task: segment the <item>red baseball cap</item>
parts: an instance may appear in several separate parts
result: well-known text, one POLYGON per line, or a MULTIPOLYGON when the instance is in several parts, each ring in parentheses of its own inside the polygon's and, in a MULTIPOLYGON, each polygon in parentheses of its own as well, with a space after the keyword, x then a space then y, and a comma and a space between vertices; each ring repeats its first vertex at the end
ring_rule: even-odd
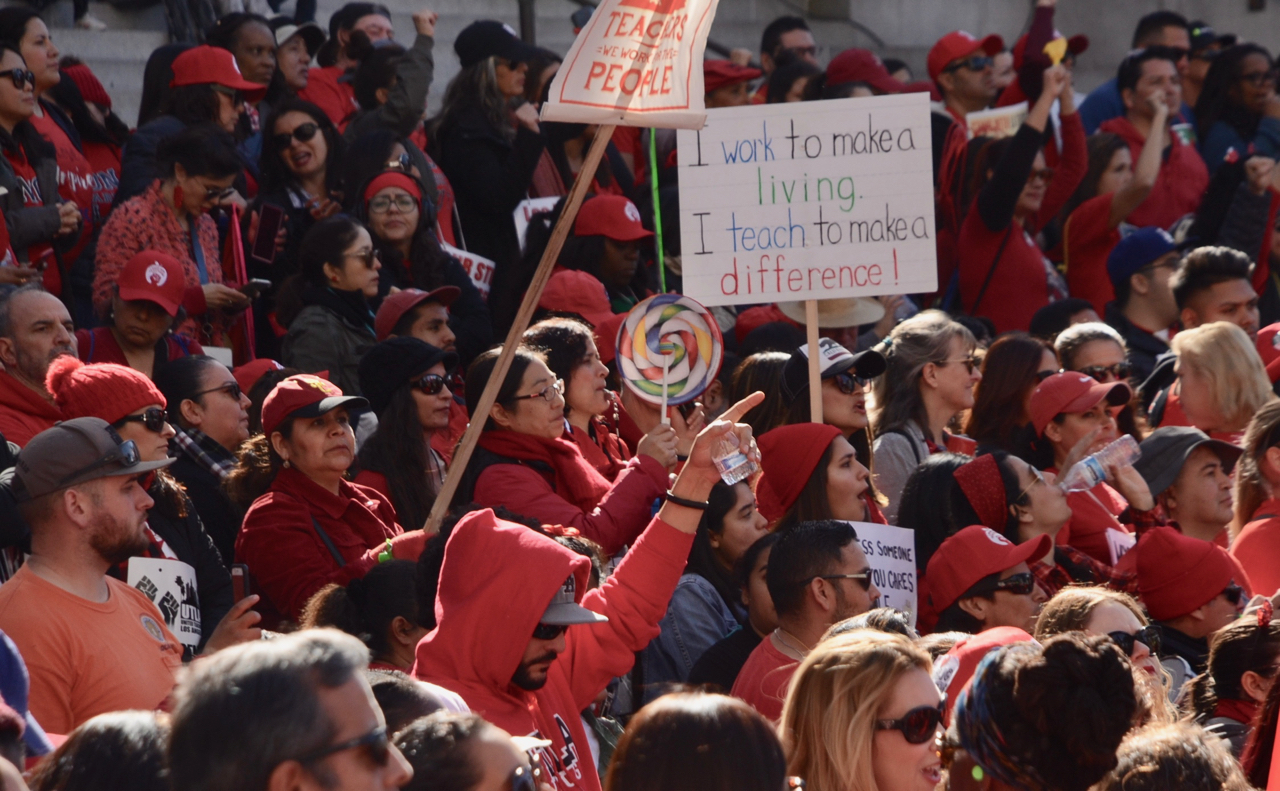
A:
POLYGON ((135 255, 126 263, 117 279, 118 292, 121 299, 127 301, 142 300, 156 303, 171 317, 176 316, 182 304, 186 289, 184 272, 181 264, 172 256, 156 250, 143 250, 135 255))
POLYGON ((1256 343, 1257 350, 1263 362, 1270 380, 1274 383, 1280 378, 1280 322, 1263 328, 1258 333, 1256 343))
POLYGON ((428 292, 413 288, 405 289, 390 295, 384 299, 375 317, 374 327, 377 340, 382 341, 388 337, 405 314, 420 304, 429 301, 438 302, 447 308, 460 296, 461 290, 454 286, 443 286, 428 292))
POLYGON ((1037 386, 1031 397, 1030 414, 1037 436, 1042 435, 1046 426, 1057 414, 1085 412, 1105 399, 1110 406, 1122 406, 1128 403, 1132 397, 1132 390, 1125 382, 1101 383, 1086 375, 1078 372, 1063 372, 1049 377, 1037 386))
POLYGON ((224 49, 207 45, 200 45, 182 52, 172 63, 173 78, 169 87, 179 87, 204 84, 215 84, 243 92, 247 101, 256 102, 266 93, 267 86, 247 81, 242 75, 232 53, 224 49))
POLYGON ((1007 645, 1024 642, 1036 642, 1029 633, 1016 627, 1005 626, 990 629, 964 639, 957 643, 934 665, 933 680, 945 698, 944 723, 949 725, 950 717, 956 701, 965 687, 971 680, 980 662, 991 650, 1007 645))
POLYGON ((595 328, 608 321, 614 314, 604 285, 596 278, 587 272, 572 270, 561 270, 553 274, 549 279, 539 300, 538 307, 555 312, 574 313, 583 317, 595 328))
POLYGON ((930 78, 936 80, 949 63, 981 50, 991 57, 1004 50, 1003 40, 999 35, 991 34, 980 40, 965 31, 954 31, 942 37, 930 50, 927 57, 927 67, 930 78))
POLYGON ((831 86, 853 82, 862 82, 883 93, 895 94, 902 92, 905 87, 903 83, 890 76, 881 59, 869 50, 856 48, 851 48, 843 51, 830 61, 826 69, 826 85, 831 86))
POLYGON ((298 374, 284 379, 270 392, 264 401, 261 414, 263 433, 269 437, 286 419, 293 417, 316 417, 339 407, 368 407, 368 400, 358 396, 347 396, 334 384, 314 374, 298 374))
POLYGON ((1135 548, 1138 591, 1141 600, 1154 620, 1170 620, 1190 613, 1220 595, 1236 577, 1237 567, 1227 552, 1211 542, 1183 535, 1172 527, 1153 527, 1141 536, 1135 548))
POLYGON ((577 236, 601 235, 616 241, 633 241, 650 237, 655 235, 643 227, 639 210, 628 198, 615 195, 598 195, 582 203, 572 232, 577 236))
POLYGON ((756 79, 762 75, 762 70, 737 65, 727 60, 719 59, 703 60, 704 84, 705 93, 740 82, 756 79))
POLYGON ((960 599, 962 595, 985 577, 1002 572, 1017 565, 1045 555, 1053 544, 1053 538, 1046 533, 1020 544, 1015 544, 991 528, 982 526, 970 526, 959 531, 945 540, 932 556, 927 565, 925 577, 929 580, 928 591, 929 604, 935 612, 940 613, 960 599))
POLYGON ((268 371, 281 370, 285 367, 279 362, 269 358, 258 358, 254 360, 236 367, 232 373, 242 392, 247 394, 253 387, 268 371))

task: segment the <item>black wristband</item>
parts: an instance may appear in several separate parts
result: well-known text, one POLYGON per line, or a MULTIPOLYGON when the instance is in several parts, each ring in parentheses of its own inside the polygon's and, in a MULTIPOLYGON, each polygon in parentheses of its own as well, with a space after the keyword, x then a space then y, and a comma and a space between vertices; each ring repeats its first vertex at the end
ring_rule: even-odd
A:
POLYGON ((676 495, 669 489, 666 493, 666 500, 673 504, 692 509, 704 511, 709 507, 709 501, 698 501, 686 499, 676 495))

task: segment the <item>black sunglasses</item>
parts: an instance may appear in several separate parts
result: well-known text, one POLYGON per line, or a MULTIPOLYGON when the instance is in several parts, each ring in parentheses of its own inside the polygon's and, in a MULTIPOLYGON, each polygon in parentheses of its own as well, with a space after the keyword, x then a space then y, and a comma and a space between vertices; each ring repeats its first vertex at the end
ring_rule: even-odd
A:
POLYGON ((21 90, 24 86, 30 84, 34 89, 35 83, 35 76, 33 71, 24 69, 13 69, 0 71, 0 78, 5 77, 10 77, 15 88, 21 90))
POLYGON ((566 632, 568 627, 567 625, 556 625, 539 623, 535 628, 532 635, 534 639, 541 640, 552 640, 556 639, 566 632))
POLYGON ((1022 572, 996 581, 984 587, 984 592, 1005 591, 1015 595, 1029 595, 1034 591, 1036 583, 1034 575, 1029 572, 1022 572))
POLYGON ((827 580, 846 579, 851 579, 858 582, 864 591, 869 591, 871 584, 871 569, 867 569, 863 571, 855 574, 825 575, 816 575, 821 579, 827 580))
POLYGON ((868 378, 847 372, 843 372, 834 376, 835 383, 843 394, 850 395, 859 389, 865 389, 871 380, 868 378))
POLYGON ((1143 644, 1154 654, 1158 654, 1161 648, 1161 635, 1158 627, 1152 625, 1139 630, 1132 635, 1122 631, 1109 632, 1108 637, 1128 656, 1132 657, 1134 652, 1135 644, 1139 642, 1143 644))
POLYGON ((1238 608, 1245 595, 1245 590, 1240 586, 1232 582, 1222 593, 1233 606, 1238 608))
POLYGON ((1037 384, 1041 383, 1051 376, 1055 375, 1059 371, 1048 369, 1042 370, 1036 372, 1034 377, 1037 384))
POLYGON ((994 58, 990 56, 974 56, 954 63, 943 69, 944 73, 954 72, 962 68, 966 68, 972 71, 982 71, 993 66, 994 62, 994 58))
POLYGON ((218 392, 224 392, 234 400, 239 401, 243 393, 238 383, 232 382, 218 387, 192 394, 189 398, 193 400, 207 394, 218 392))
POLYGON ((314 763, 337 753, 356 748, 364 748, 372 762, 379 766, 386 766, 390 756, 390 744, 385 726, 378 726, 366 734, 344 742, 329 746, 305 755, 297 759, 300 763, 309 764, 314 763))
POLYGON ((936 707, 925 706, 914 708, 907 712, 903 717, 892 720, 876 720, 876 730, 899 730, 910 744, 922 744, 935 737, 937 730, 943 719, 943 705, 941 701, 936 707))
POLYGON ((315 123, 305 123, 295 128, 292 132, 276 134, 271 138, 276 147, 280 149, 285 149, 289 147, 294 139, 304 143, 311 140, 316 134, 320 127, 315 123))
POLYGON ((132 440, 126 440, 118 445, 111 451, 93 463, 62 478, 54 489, 60 489, 77 478, 112 464, 117 464, 126 469, 132 468, 141 462, 140 454, 136 443, 132 440))
POLYGON ((141 415, 126 415, 110 425, 114 428, 120 428, 127 422, 140 422, 150 431, 157 433, 162 433, 166 425, 166 418, 165 411, 158 407, 148 407, 141 415))
POLYGON ((445 377, 435 374, 428 373, 410 383, 412 386, 427 395, 438 395, 446 385, 446 381, 445 377))
POLYGON ((1109 366, 1096 365, 1083 367, 1078 372, 1090 377, 1099 382, 1105 382, 1106 376, 1110 374, 1120 381, 1124 381, 1128 379, 1132 371, 1131 365, 1127 362, 1119 362, 1109 366))

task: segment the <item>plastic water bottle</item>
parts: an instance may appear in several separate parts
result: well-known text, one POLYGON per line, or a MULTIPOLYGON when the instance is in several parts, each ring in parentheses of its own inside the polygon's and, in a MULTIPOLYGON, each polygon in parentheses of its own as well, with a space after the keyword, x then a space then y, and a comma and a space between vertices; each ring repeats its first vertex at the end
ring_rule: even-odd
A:
POLYGON ((712 458, 722 480, 728 485, 733 485, 747 478, 758 470, 758 465, 749 459, 743 451, 736 436, 733 432, 728 432, 721 437, 711 449, 712 458))
POLYGON ((1097 452, 1083 459, 1070 469, 1059 481, 1059 485, 1065 492, 1086 491, 1109 479, 1108 470, 1115 466, 1130 466, 1141 457, 1140 446, 1131 435, 1125 434, 1097 452))

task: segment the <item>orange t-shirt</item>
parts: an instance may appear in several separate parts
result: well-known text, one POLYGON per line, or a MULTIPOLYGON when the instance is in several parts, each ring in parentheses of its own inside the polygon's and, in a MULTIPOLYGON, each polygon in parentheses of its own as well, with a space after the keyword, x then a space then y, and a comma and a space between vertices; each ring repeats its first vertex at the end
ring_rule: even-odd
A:
POLYGON ((786 655, 774 646, 771 635, 765 637, 749 656, 734 683, 731 694, 745 701, 772 722, 777 723, 780 719, 789 683, 799 665, 798 661, 786 655))
POLYGON ((13 640, 25 660, 31 679, 29 709, 47 732, 65 734, 92 717, 107 712, 131 709, 155 710, 165 701, 175 684, 175 676, 182 663, 183 648, 166 627, 162 615, 144 594, 113 578, 106 578, 110 596, 105 603, 96 603, 77 596, 41 578, 24 566, 0 588, 0 629, 13 640))

